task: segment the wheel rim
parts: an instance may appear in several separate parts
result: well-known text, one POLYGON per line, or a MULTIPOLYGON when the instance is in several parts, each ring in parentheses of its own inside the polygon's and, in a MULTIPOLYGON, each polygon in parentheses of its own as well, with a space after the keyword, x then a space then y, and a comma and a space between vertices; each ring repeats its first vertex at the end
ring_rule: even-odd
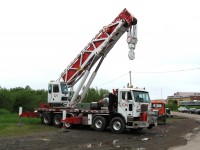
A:
POLYGON ((56 118, 55 121, 54 121, 56 125, 60 124, 60 122, 58 118, 56 118))
POLYGON ((100 120, 97 120, 95 123, 96 128, 101 128, 103 124, 104 123, 100 120))
POLYGON ((72 125, 69 123, 64 123, 65 127, 68 128, 72 125))
POLYGON ((47 124, 49 122, 48 117, 44 117, 44 123, 47 124))
POLYGON ((113 129, 117 131, 121 129, 121 123, 119 121, 115 121, 113 124, 113 129))

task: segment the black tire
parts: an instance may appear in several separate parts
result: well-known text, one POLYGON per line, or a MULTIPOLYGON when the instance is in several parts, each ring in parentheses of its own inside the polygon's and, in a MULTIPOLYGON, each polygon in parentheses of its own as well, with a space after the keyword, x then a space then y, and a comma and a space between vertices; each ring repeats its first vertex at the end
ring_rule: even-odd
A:
POLYGON ((96 116, 93 120, 92 124, 93 128, 97 131, 104 131, 105 130, 107 125, 105 117, 101 116, 96 116))
POLYGON ((46 125, 51 125, 52 123, 52 117, 50 113, 43 113, 41 119, 42 123, 46 125))
POLYGON ((111 120, 110 127, 112 132, 116 134, 120 134, 124 132, 126 128, 125 123, 123 119, 119 117, 115 117, 111 120))
POLYGON ((137 131, 140 132, 144 129, 142 128, 138 128, 137 131))
POLYGON ((166 119, 164 119, 163 122, 164 125, 166 125, 166 119))
POLYGON ((54 126, 59 127, 63 126, 62 125, 62 121, 61 123, 62 117, 62 115, 60 114, 55 114, 53 118, 53 122, 54 126))
POLYGON ((147 126, 147 129, 152 129, 154 125, 152 124, 150 124, 148 128, 147 126))

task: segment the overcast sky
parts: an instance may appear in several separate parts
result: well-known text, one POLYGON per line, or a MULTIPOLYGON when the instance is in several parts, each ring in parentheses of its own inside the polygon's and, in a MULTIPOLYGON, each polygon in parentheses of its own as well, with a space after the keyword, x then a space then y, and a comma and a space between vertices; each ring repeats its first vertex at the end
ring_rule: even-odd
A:
POLYGON ((150 93, 151 99, 166 98, 176 92, 200 92, 200 30, 200 4, 199 0, 106 0, 75 0, 71 1, 63 0, 58 0, 54 1, 50 0, 7 0, 5 1, 0 1, 0 86, 5 88, 24 87, 27 85, 34 89, 47 89, 47 85, 50 80, 55 80, 59 78, 60 74, 68 65, 90 41, 103 27, 111 23, 116 16, 125 8, 137 18, 138 22, 138 41, 135 52, 135 60, 131 61, 128 57, 128 46, 126 42, 126 32, 121 38, 107 56, 100 68, 97 76, 91 86, 110 90, 114 88, 120 88, 127 85, 129 81, 129 71, 132 71, 132 80, 134 87, 145 87, 150 93))

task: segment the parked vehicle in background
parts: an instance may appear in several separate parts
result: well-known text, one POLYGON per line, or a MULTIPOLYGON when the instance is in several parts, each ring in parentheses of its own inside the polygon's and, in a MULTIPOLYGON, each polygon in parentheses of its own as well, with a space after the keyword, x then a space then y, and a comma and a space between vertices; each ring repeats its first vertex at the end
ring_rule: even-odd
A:
POLYGON ((196 108, 190 108, 189 111, 189 113, 194 114, 195 114, 196 110, 196 108))
POLYGON ((200 109, 196 109, 195 114, 200 114, 200 109))
POLYGON ((173 115, 170 109, 168 108, 166 108, 166 114, 167 118, 172 118, 173 116, 173 115))
POLYGON ((178 111, 181 112, 186 113, 190 111, 185 107, 182 107, 182 106, 178 108, 178 111))
POLYGON ((163 122, 163 124, 166 124, 166 120, 167 116, 166 111, 166 106, 165 101, 161 100, 152 100, 151 102, 151 106, 153 111, 156 112, 157 117, 157 121, 159 122, 163 122))

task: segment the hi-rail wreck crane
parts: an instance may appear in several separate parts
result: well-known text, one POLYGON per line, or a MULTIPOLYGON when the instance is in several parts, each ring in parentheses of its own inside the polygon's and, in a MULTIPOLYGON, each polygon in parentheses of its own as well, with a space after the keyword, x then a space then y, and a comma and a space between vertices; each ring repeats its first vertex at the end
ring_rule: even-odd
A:
POLYGON ((58 80, 52 81, 48 84, 48 104, 41 104, 39 108, 36 108, 36 112, 22 112, 20 109, 19 117, 40 117, 42 122, 47 125, 53 124, 59 127, 63 125, 67 128, 71 128, 75 124, 91 126, 98 131, 104 131, 109 125, 112 133, 123 133, 126 128, 142 129, 143 128, 151 128, 157 125, 157 121, 155 115, 150 109, 150 100, 148 92, 143 89, 135 89, 131 87, 116 90, 108 95, 109 103, 106 107, 101 103, 81 103, 85 96, 91 84, 94 79, 101 64, 106 56, 123 34, 127 31, 127 41, 129 49, 128 56, 132 61, 135 57, 134 51, 137 41, 137 19, 125 9, 110 23, 110 24, 102 28, 99 32, 66 68, 61 74, 58 80), (95 65, 96 67, 88 80, 89 75, 91 70, 95 65), (78 85, 75 92, 73 88, 77 83, 78 85))

